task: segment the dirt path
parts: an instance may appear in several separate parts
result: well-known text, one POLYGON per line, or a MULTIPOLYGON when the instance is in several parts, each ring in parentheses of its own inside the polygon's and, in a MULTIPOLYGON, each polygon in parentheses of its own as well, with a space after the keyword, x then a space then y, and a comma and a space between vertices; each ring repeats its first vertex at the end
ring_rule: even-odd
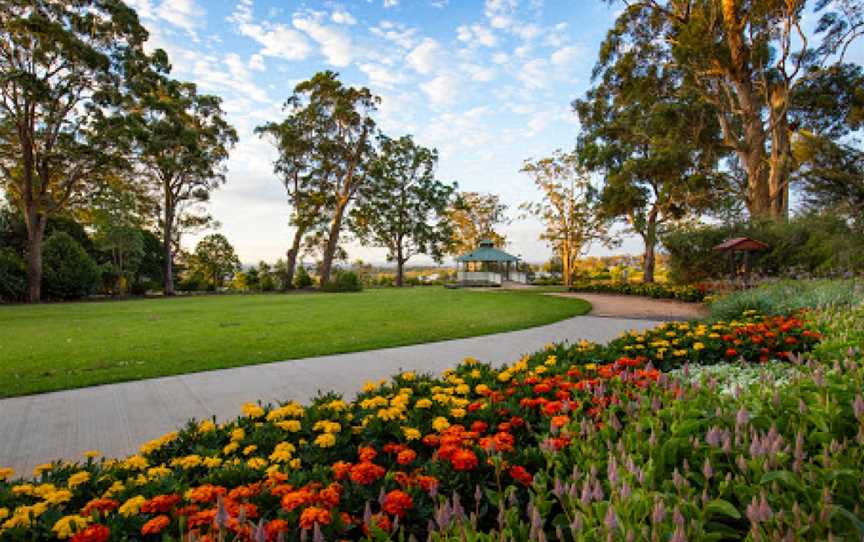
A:
POLYGON ((562 297, 573 297, 582 299, 592 304, 592 310, 589 314, 593 316, 608 317, 662 320, 686 320, 708 316, 708 311, 701 303, 692 303, 675 300, 657 299, 635 296, 593 293, 571 292, 569 293, 557 293, 547 294, 562 297))

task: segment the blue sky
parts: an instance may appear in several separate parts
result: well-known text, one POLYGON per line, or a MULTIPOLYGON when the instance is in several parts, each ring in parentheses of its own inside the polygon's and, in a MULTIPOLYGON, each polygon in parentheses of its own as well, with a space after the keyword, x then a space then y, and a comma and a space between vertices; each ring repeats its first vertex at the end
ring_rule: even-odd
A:
MULTIPOLYGON (((539 197, 530 180, 518 172, 523 159, 541 157, 558 148, 571 148, 579 126, 568 104, 587 89, 598 46, 614 18, 614 10, 599 0, 368 0, 302 2, 267 0, 128 0, 151 33, 150 45, 168 51, 176 77, 196 82, 202 91, 219 95, 241 139, 231 155, 227 185, 213 195, 211 210, 245 263, 281 258, 289 242, 288 211, 283 191, 271 168, 274 153, 270 145, 251 133, 256 125, 282 118, 281 107, 295 84, 324 69, 338 70, 346 84, 367 86, 383 100, 377 119, 382 129, 392 137, 410 133, 421 143, 440 151, 439 178, 458 182, 461 189, 499 193, 510 206, 514 221, 507 229, 510 251, 537 262, 549 257, 549 250, 539 238, 540 226, 531 220, 518 220, 518 203, 539 197)), ((384 251, 349 245, 350 257, 383 262, 384 251)), ((631 241, 618 250, 638 251, 639 244, 631 241)), ((196 238, 188 236, 183 243, 192 247, 196 238)))

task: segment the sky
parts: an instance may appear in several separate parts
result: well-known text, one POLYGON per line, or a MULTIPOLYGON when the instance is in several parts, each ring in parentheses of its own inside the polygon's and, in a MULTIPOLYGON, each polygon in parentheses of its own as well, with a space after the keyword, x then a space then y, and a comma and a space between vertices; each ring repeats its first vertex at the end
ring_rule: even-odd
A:
MULTIPOLYGON (((392 138, 411 133, 417 143, 439 149, 438 177, 465 190, 497 193, 509 205, 512 224, 506 227, 508 251, 534 263, 548 259, 551 250, 538 238, 542 228, 538 222, 520 218, 519 203, 540 198, 529 177, 518 172, 524 159, 546 157, 557 148, 572 149, 579 124, 569 104, 587 90, 599 43, 614 20, 615 10, 599 0, 350 0, 340 2, 273 0, 128 0, 150 33, 149 47, 167 50, 175 78, 196 82, 202 92, 218 95, 239 137, 228 164, 227 184, 212 195, 210 210, 245 264, 282 257, 290 242, 289 211, 282 185, 272 171, 275 148, 252 132, 256 126, 284 118, 282 106, 296 84, 323 70, 337 71, 345 84, 368 87, 383 100, 376 118, 381 129, 392 138)), ((348 244, 350 258, 384 263, 385 250, 348 244)), ((615 252, 638 252, 639 244, 631 239, 615 252)), ((183 245, 193 247, 197 237, 187 236, 183 245)))

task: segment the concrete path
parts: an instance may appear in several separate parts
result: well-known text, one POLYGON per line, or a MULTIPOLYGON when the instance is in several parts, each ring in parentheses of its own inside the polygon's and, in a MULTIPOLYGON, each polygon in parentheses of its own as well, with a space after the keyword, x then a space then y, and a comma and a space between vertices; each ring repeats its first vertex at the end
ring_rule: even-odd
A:
POLYGON ((580 316, 549 325, 519 331, 426 344, 250 366, 94 387, 0 400, 0 466, 11 466, 20 474, 29 473, 33 466, 55 459, 80 459, 83 452, 96 449, 109 457, 121 457, 135 452, 142 443, 183 426, 191 418, 204 419, 214 416, 220 421, 239 415, 240 406, 247 402, 309 401, 320 390, 334 390, 351 399, 364 382, 388 377, 402 370, 439 372, 470 356, 497 364, 514 362, 523 354, 540 350, 546 343, 586 339, 597 342, 606 342, 626 330, 651 328, 659 322, 653 320, 580 316))
POLYGON ((585 292, 569 292, 567 293, 553 293, 548 295, 583 299, 592 305, 591 315, 596 316, 636 318, 642 318, 646 319, 684 321, 706 317, 709 313, 708 309, 702 304, 669 299, 656 299, 636 296, 585 292))

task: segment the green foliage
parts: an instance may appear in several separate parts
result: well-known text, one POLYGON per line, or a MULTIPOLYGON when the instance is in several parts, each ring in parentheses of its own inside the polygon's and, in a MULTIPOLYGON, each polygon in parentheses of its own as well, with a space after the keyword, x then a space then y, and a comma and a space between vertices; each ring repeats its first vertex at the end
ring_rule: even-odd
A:
POLYGON ((294 278, 294 286, 298 289, 303 289, 311 287, 313 285, 313 281, 311 277, 307 271, 306 271, 305 267, 301 265, 298 268, 294 278))
POLYGON ((676 299, 689 302, 701 302, 706 296, 708 292, 702 287, 686 285, 672 285, 657 283, 643 283, 608 281, 587 281, 574 284, 569 291, 605 293, 641 296, 662 299, 676 299))
POLYGON ((21 301, 25 298, 27 290, 27 280, 25 264, 23 260, 13 251, 7 248, 0 248, 0 301, 9 302, 14 302, 21 301))
MULTIPOLYGON (((203 238, 196 247, 194 256, 191 260, 191 273, 200 273, 206 281, 209 289, 216 289, 221 288, 225 280, 241 269, 240 261, 235 252, 233 247, 222 234, 212 234, 203 238)), ((252 287, 248 282, 248 272, 247 275, 247 286, 252 287)))
POLYGON ((357 292, 362 291, 363 287, 361 280, 355 272, 351 271, 337 270, 333 275, 330 281, 321 285, 321 290, 325 292, 357 292))
POLYGON ((764 276, 795 276, 799 274, 824 275, 839 272, 864 270, 864 236, 851 229, 848 223, 838 216, 827 215, 804 215, 783 223, 771 222, 745 223, 730 225, 706 225, 673 229, 663 235, 662 242, 670 257, 670 279, 680 283, 689 283, 732 276, 742 264, 743 254, 712 251, 713 247, 731 238, 746 236, 768 244, 770 249, 749 253, 751 271, 764 276))
POLYGON ((99 284, 101 276, 100 268, 75 239, 63 232, 56 232, 47 239, 43 246, 43 263, 45 270, 43 277, 43 288, 48 296, 61 299, 73 299, 85 297, 95 292, 99 284))
POLYGON ((828 311, 856 306, 864 303, 864 284, 859 280, 784 280, 762 284, 755 288, 737 291, 721 296, 710 303, 711 318, 728 319, 747 310, 755 310, 763 314, 786 314, 806 309, 816 309, 828 311))
POLYGON ((453 237, 450 249, 453 255, 460 255, 473 250, 478 247, 480 241, 485 240, 492 241, 494 245, 500 247, 506 245, 506 237, 500 230, 502 226, 511 223, 506 214, 508 207, 497 194, 473 192, 459 192, 447 212, 448 219, 453 233, 453 237))

